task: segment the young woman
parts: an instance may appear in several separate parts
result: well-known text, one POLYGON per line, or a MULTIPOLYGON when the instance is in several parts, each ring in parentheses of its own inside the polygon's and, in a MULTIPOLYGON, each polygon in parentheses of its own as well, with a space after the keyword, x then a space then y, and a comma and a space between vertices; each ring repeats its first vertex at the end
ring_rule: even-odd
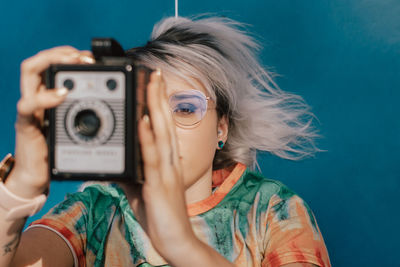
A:
POLYGON ((90 52, 77 50, 71 47, 59 47, 44 51, 24 61, 21 66, 21 96, 17 109, 15 164, 11 171, 3 175, 5 182, 0 184, 0 218, 1 266, 161 266, 330 266, 327 251, 313 214, 301 198, 279 182, 267 179, 255 172, 257 150, 266 151, 287 159, 299 159, 316 151, 313 142, 314 133, 310 125, 312 116, 300 97, 281 91, 255 58, 256 43, 241 29, 241 25, 229 19, 207 18, 194 21, 183 18, 166 18, 155 26, 150 41, 144 46, 128 50, 128 56, 155 70, 147 87, 150 116, 143 117, 139 124, 139 135, 144 163, 145 183, 141 187, 124 184, 90 185, 81 192, 70 195, 41 219, 33 223, 21 234, 26 214, 20 206, 41 202, 49 185, 46 142, 40 130, 43 110, 57 106, 64 100, 68 91, 63 88, 46 90, 40 75, 51 63, 90 64, 94 61, 90 52))

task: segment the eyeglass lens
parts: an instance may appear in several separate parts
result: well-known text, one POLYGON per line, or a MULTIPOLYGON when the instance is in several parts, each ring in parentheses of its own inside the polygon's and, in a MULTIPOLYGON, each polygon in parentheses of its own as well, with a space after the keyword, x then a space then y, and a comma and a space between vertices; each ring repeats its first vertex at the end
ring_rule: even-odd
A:
POLYGON ((207 99, 205 95, 201 91, 195 90, 187 90, 178 92, 170 96, 169 101, 170 108, 172 112, 172 116, 177 123, 186 126, 190 126, 195 124, 201 121, 205 114, 207 110, 207 99))

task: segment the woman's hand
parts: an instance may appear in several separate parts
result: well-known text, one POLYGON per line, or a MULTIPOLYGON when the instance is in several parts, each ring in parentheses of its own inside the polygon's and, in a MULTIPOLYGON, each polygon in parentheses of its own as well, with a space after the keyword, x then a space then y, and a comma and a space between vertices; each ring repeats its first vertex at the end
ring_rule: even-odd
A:
POLYGON ((175 128, 176 127, 171 115, 167 101, 166 92, 166 87, 160 71, 152 73, 150 82, 148 86, 148 103, 151 121, 146 115, 139 123, 139 136, 144 164, 145 180, 142 190, 142 195, 145 206, 146 225, 144 226, 151 240, 153 245, 163 257, 170 261, 175 254, 175 258, 184 249, 197 239, 194 235, 188 218, 184 193, 185 191, 182 169, 179 157, 175 128))
POLYGON ((180 161, 174 123, 167 101, 166 86, 159 70, 152 74, 148 89, 148 104, 150 112, 151 124, 148 117, 144 117, 139 124, 139 135, 144 163, 145 181, 142 190, 142 196, 144 203, 145 218, 141 223, 151 240, 153 246, 168 263, 173 266, 205 266, 232 267, 233 265, 209 246, 198 239, 193 232, 187 213, 183 172, 180 161))
POLYGON ((48 68, 50 64, 70 64, 89 63, 94 62, 92 55, 90 51, 80 51, 72 47, 67 46, 63 46, 41 51, 36 55, 23 61, 21 65, 21 77, 20 81, 21 97, 17 105, 18 115, 16 125, 16 134, 15 165, 6 182, 7 189, 22 197, 31 198, 40 194, 47 189, 49 184, 48 165, 47 157, 48 155, 48 150, 45 138, 41 131, 43 120, 44 110, 55 107, 63 102, 68 92, 66 88, 47 89, 42 78, 42 73, 48 68))

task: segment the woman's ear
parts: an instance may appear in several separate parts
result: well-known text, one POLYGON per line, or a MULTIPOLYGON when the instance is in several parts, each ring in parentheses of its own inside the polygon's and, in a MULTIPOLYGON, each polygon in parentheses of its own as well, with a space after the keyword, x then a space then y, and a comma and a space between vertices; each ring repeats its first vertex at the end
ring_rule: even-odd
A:
POLYGON ((227 118, 225 115, 219 119, 217 127, 217 147, 220 149, 222 149, 223 145, 226 143, 228 136, 229 123, 227 118))

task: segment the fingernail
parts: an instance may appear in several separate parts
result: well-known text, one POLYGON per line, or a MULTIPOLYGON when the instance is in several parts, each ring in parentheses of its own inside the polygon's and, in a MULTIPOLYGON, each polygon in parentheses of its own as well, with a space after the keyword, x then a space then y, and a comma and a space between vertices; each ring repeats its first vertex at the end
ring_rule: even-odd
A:
POLYGON ((156 74, 159 78, 162 74, 162 72, 160 68, 156 68, 156 74))
POLYGON ((148 115, 146 113, 142 118, 145 123, 148 124, 150 123, 150 120, 148 115))
POLYGON ((61 97, 67 95, 69 90, 68 89, 63 87, 64 88, 58 88, 56 91, 56 95, 61 97))
POLYGON ((95 60, 91 57, 85 55, 81 55, 80 58, 81 61, 88 64, 92 64, 95 63, 95 60))

